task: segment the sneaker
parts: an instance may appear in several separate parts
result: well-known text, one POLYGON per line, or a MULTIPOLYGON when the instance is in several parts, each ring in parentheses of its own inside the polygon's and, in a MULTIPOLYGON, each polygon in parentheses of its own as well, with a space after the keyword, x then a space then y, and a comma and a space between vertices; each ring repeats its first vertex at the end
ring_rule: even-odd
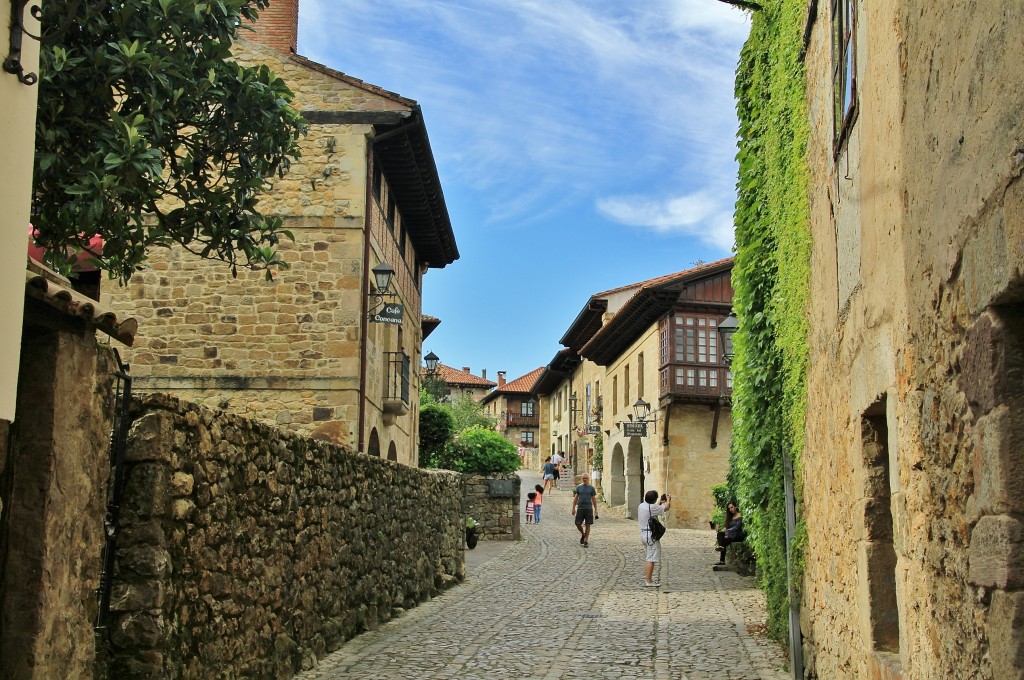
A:
POLYGON ((583 542, 583 547, 586 548, 590 547, 589 546, 589 543, 586 541, 583 542))
POLYGON ((580 541, 579 541, 581 545, 585 545, 585 537, 581 535, 580 541))
POLYGON ((645 587, 660 587, 660 582, 646 582, 642 585, 645 587))

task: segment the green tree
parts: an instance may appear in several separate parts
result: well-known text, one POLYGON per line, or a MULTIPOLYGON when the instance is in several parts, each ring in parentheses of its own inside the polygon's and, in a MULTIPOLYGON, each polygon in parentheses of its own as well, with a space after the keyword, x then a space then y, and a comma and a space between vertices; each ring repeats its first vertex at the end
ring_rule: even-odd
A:
POLYGON ((442 457, 445 449, 452 440, 455 433, 454 421, 449 410, 437 403, 429 402, 421 405, 420 416, 419 467, 434 467, 442 457))
POLYGON ((468 395, 463 394, 448 403, 455 422, 456 431, 461 432, 472 427, 479 427, 487 429, 495 429, 496 419, 486 414, 483 406, 468 395))
POLYGON ((281 237, 291 238, 279 219, 261 215, 257 199, 275 172, 284 172, 298 153, 297 141, 305 126, 300 114, 289 106, 293 93, 265 67, 244 67, 230 60, 232 43, 240 27, 248 25, 269 0, 124 0, 114 3, 98 0, 82 0, 76 3, 43 2, 44 47, 41 54, 34 184, 33 222, 54 266, 65 269, 95 233, 104 237, 103 254, 85 252, 112 275, 125 281, 145 261, 147 248, 180 244, 197 255, 230 263, 234 274, 240 265, 259 269, 284 265, 275 248, 281 237))
POLYGON ((472 473, 484 475, 507 472, 513 472, 519 469, 521 463, 516 447, 494 430, 479 426, 472 426, 458 434, 445 450, 441 458, 438 462, 440 467, 466 473, 472 473))

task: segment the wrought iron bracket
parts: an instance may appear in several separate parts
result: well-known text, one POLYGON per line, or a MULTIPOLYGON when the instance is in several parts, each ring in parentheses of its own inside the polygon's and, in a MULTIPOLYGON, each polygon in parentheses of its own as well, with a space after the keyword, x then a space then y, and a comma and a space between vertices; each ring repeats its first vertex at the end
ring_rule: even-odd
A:
POLYGON ((15 75, 22 84, 32 86, 38 82, 38 75, 34 72, 26 71, 21 61, 22 55, 22 43, 23 35, 41 42, 41 37, 30 33, 25 26, 25 14, 26 10, 37 20, 41 20, 42 8, 37 4, 29 5, 29 0, 10 0, 11 4, 9 47, 8 55, 3 64, 3 71, 15 75))

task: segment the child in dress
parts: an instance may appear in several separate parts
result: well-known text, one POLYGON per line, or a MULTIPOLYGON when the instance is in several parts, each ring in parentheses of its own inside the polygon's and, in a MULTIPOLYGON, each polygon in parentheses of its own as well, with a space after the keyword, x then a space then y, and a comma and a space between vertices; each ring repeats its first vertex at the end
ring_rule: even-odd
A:
POLYGON ((537 495, 534 491, 527 494, 527 498, 525 510, 526 516, 526 524, 534 524, 535 506, 535 499, 537 495))
POLYGON ((536 493, 534 501, 534 512, 535 514, 534 523, 538 525, 541 521, 541 515, 544 487, 540 485, 535 485, 535 491, 536 493))

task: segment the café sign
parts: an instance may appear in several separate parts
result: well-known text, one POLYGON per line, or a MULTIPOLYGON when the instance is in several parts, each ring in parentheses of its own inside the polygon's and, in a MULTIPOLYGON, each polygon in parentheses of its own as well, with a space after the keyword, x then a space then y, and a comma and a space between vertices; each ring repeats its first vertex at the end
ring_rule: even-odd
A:
POLYGON ((398 303, 390 303, 384 305, 381 310, 371 315, 371 322, 401 325, 403 321, 404 311, 403 305, 398 303))
POLYGON ((642 421, 640 422, 622 422, 624 436, 629 437, 637 436, 642 437, 647 437, 647 423, 642 421))

